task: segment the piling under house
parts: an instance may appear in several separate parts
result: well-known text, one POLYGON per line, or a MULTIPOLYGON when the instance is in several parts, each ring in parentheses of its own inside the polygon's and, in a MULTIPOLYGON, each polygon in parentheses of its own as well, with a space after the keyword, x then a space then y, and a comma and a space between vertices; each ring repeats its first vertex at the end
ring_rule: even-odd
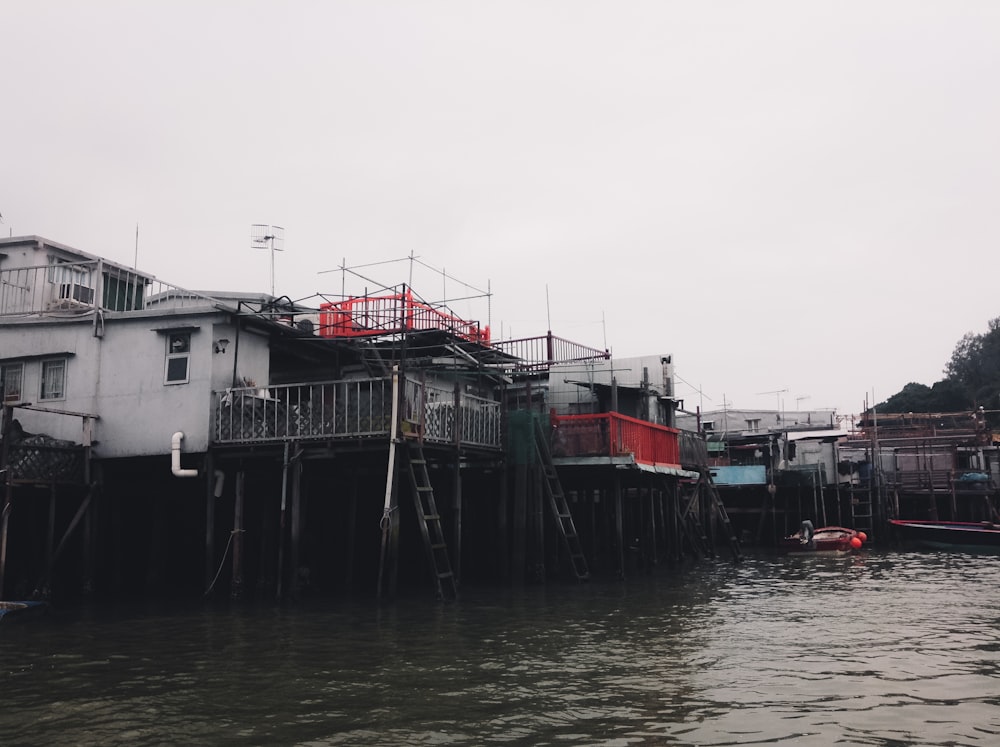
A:
POLYGON ((282 598, 310 593, 360 593, 389 597, 405 589, 430 590, 444 599, 455 597, 462 582, 518 583, 585 579, 596 573, 617 575, 709 554, 724 543, 737 559, 740 548, 708 468, 704 438, 675 427, 670 355, 616 361, 606 352, 547 334, 495 342, 488 325, 458 317, 445 302, 428 302, 405 284, 305 303, 268 295, 183 290, 144 273, 39 237, 0 239, 0 370, 3 376, 3 511, 0 532, 0 599, 60 593, 223 595, 282 598))

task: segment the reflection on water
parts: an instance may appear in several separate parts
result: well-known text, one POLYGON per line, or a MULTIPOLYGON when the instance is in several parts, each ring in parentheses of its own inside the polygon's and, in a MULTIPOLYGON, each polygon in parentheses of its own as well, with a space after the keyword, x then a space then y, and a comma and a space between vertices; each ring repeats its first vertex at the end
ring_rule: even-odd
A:
POLYGON ((741 566, 710 562, 678 571, 667 569, 625 582, 515 591, 464 590, 460 601, 446 606, 420 599, 379 606, 373 603, 304 603, 292 608, 228 608, 63 610, 41 620, 0 626, 0 659, 4 701, 0 716, 3 744, 33 744, 574 745, 915 744, 990 745, 1000 740, 1000 591, 994 579, 1000 558, 941 554, 875 552, 847 558, 749 557, 741 566))

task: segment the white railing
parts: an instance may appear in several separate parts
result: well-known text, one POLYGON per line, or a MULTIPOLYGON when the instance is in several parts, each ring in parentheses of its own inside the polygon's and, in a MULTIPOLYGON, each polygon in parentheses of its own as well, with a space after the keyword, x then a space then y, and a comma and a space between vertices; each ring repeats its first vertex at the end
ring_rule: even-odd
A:
POLYGON ((128 313, 148 310, 181 309, 217 303, 209 297, 168 284, 130 269, 106 263, 101 260, 94 260, 15 268, 0 270, 0 317, 64 316, 85 314, 97 310, 128 313))
MULTIPOLYGON (((392 380, 388 377, 254 387, 231 388, 215 394, 214 442, 230 444, 315 439, 389 438, 391 431, 392 380)), ((455 391, 451 388, 407 378, 404 383, 400 418, 403 437, 421 437, 424 441, 498 448, 501 444, 501 414, 499 402, 455 391)))

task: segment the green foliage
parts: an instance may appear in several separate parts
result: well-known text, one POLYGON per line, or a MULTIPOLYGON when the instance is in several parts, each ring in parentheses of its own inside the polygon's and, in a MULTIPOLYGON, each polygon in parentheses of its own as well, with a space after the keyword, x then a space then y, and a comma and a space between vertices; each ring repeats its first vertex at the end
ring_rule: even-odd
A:
POLYGON ((876 406, 876 411, 885 413, 954 412, 984 407, 988 409, 1000 409, 1000 317, 989 320, 987 333, 979 334, 969 332, 959 340, 944 370, 945 378, 930 386, 912 382, 905 385, 902 390, 876 406))

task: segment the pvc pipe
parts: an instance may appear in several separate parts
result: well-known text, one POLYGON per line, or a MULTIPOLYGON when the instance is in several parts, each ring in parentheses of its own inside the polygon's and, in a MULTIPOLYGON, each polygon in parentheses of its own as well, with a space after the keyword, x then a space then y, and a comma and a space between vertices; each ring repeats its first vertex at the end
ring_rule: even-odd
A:
POLYGON ((184 437, 183 432, 175 432, 172 437, 171 442, 171 470, 173 475, 180 478, 194 477, 198 476, 199 472, 197 469, 182 469, 180 466, 180 451, 181 443, 184 437))

